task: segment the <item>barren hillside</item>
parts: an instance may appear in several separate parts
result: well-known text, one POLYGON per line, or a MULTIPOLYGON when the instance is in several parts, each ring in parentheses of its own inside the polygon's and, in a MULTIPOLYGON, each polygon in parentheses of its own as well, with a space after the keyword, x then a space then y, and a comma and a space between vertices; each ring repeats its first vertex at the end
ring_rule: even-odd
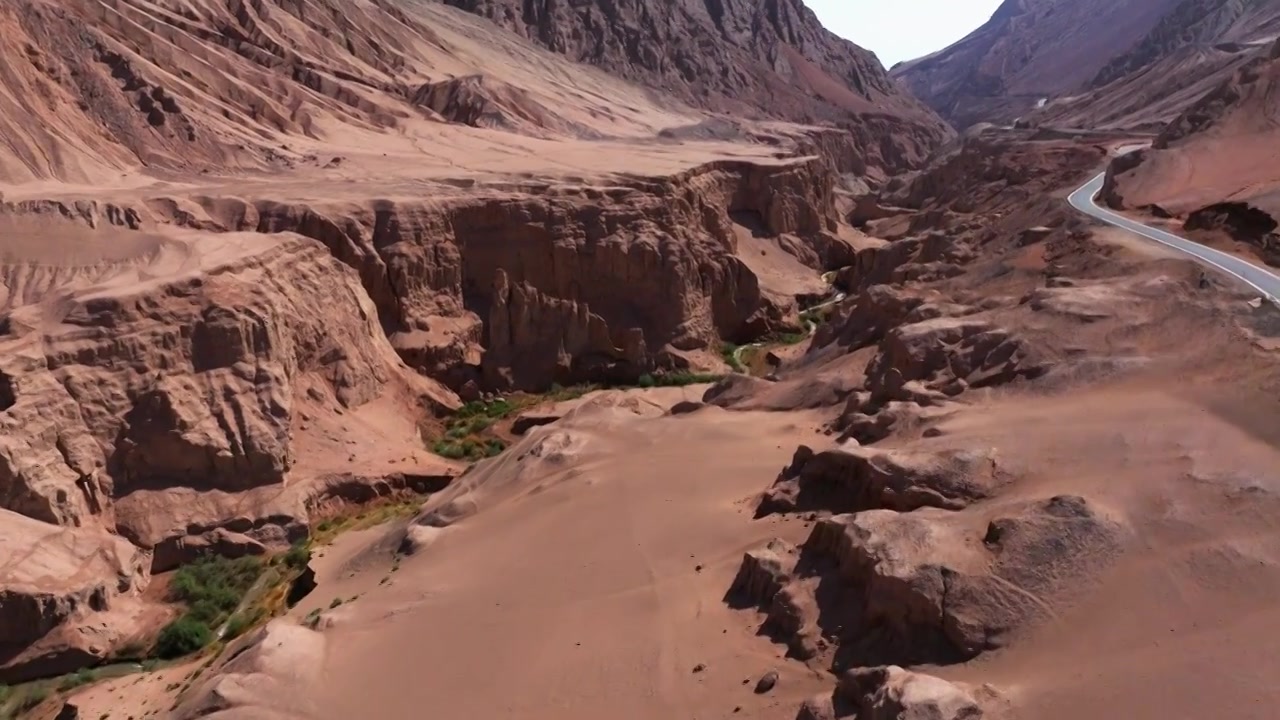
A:
POLYGON ((1031 116, 1034 122, 1075 127, 1104 127, 1145 129, 1156 132, 1207 93, 1230 78, 1234 70, 1264 54, 1280 33, 1280 4, 1271 0, 1244 2, 1237 0, 1184 0, 1172 8, 1144 38, 1125 53, 1112 59, 1089 83, 1076 92, 1051 103, 1031 116))
POLYGON ((827 31, 801 0, 767 0, 763 2, 724 2, 709 0, 655 3, 638 0, 596 0, 566 4, 543 0, 443 0, 449 4, 481 15, 554 51, 681 98, 698 107, 740 115, 806 122, 832 121, 852 132, 869 165, 892 171, 918 167, 934 147, 953 133, 934 113, 890 79, 874 55, 827 31))
POLYGON ((1095 2, 1056 0, 1006 0, 987 23, 954 45, 926 57, 893 67, 892 76, 961 129, 979 121, 1008 123, 1031 110, 1042 101, 1073 90, 1092 80, 1105 65, 1143 39, 1179 0, 1126 0, 1095 2))

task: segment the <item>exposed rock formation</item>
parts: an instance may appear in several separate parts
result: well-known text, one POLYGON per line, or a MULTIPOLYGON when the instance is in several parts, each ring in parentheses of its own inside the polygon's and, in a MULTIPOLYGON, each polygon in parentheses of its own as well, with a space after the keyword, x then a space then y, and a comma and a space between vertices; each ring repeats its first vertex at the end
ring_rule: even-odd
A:
POLYGON ((574 135, 591 138, 599 133, 559 116, 525 90, 482 75, 473 75, 465 77, 423 84, 415 93, 412 99, 413 104, 433 111, 446 120, 475 127, 492 128, 531 136, 556 135, 574 135))
POLYGON ((74 296, 61 304, 59 332, 42 333, 22 321, 40 306, 18 309, 10 319, 11 333, 0 340, 6 348, 5 370, 16 400, 0 417, 7 430, 0 441, 0 488, 7 508, 50 523, 83 524, 93 515, 109 512, 108 499, 125 497, 136 491, 178 487, 235 492, 280 483, 293 462, 291 439, 295 398, 309 391, 343 409, 359 406, 377 397, 393 378, 447 403, 447 394, 407 375, 382 337, 374 308, 352 275, 311 240, 226 239, 229 247, 239 242, 260 248, 223 266, 216 273, 122 293, 74 296), (333 307, 351 308, 350 314, 326 312, 333 307))
POLYGON ((851 395, 836 426, 848 436, 865 444, 883 439, 898 422, 907 417, 923 417, 919 409, 938 405, 972 387, 996 386, 1020 379, 1035 379, 1048 371, 1048 364, 1038 358, 1036 350, 1008 331, 980 318, 972 317, 939 317, 896 327, 879 343, 878 352, 867 367, 864 389, 851 395))
POLYGON ((71 671, 109 656, 116 644, 136 630, 137 597, 149 583, 150 554, 100 530, 57 527, 0 509, 0 630, 0 683, 9 684, 71 671))
POLYGON ((458 388, 473 380, 491 389, 542 390, 554 382, 633 380, 654 367, 682 367, 686 350, 713 349, 721 338, 740 342, 787 327, 795 299, 774 293, 739 259, 731 215, 748 214, 759 219, 764 232, 783 238, 799 260, 814 267, 843 265, 853 254, 847 243, 835 236, 834 178, 820 161, 811 160, 767 165, 721 161, 670 177, 636 180, 607 190, 570 187, 493 197, 449 197, 431 205, 377 201, 361 209, 203 198, 181 215, 154 201, 142 216, 147 222, 172 222, 214 230, 293 231, 322 241, 336 256, 357 269, 399 353, 411 365, 458 388))
MULTIPOLYGON (((452 474, 442 462, 437 472, 406 467, 405 474, 371 477, 295 474, 299 442, 318 413, 332 419, 392 393, 412 404, 441 408, 457 403, 449 392, 405 368, 383 335, 372 303, 353 273, 314 241, 295 236, 227 235, 203 238, 198 246, 104 225, 96 229, 46 216, 39 226, 54 233, 45 237, 11 213, 0 220, 12 240, 7 264, 0 266, 0 306, 5 332, 0 338, 0 396, 0 533, 16 566, 6 571, 0 621, 11 628, 3 640, 3 662, 12 678, 64 673, 103 659, 136 631, 140 604, 134 599, 153 571, 165 571, 208 551, 226 555, 260 554, 306 536, 311 511, 333 501, 360 501, 406 489, 439 490, 452 474)), ((309 467, 323 467, 325 459, 312 456, 309 467)), ((312 440, 312 452, 333 453, 312 440)))
MULTIPOLYGON (((1026 206, 1029 201, 1061 188, 1097 170, 1107 159, 1106 149, 1091 144, 1048 140, 1011 141, 999 134, 988 135, 979 133, 965 138, 921 172, 910 177, 898 186, 884 188, 877 196, 880 203, 930 212, 973 213, 978 210, 989 213, 1026 206)), ((926 222, 933 218, 921 217, 926 222)))
POLYGON ((774 485, 763 496, 756 514, 820 510, 841 514, 881 508, 905 512, 923 507, 958 510, 970 502, 987 496, 998 483, 999 473, 994 454, 969 451, 928 452, 924 451, 880 451, 858 448, 816 452, 805 446, 800 446, 789 466, 782 471, 774 485))
MULTIPOLYGON (((799 0, 771 0, 759 3, 692 2, 655 4, 636 0, 597 0, 569 5, 541 0, 520 4, 512 0, 443 0, 447 3, 487 17, 496 23, 575 60, 595 65, 619 76, 669 92, 697 106, 718 111, 807 122, 835 121, 850 135, 842 146, 859 150, 861 162, 875 175, 920 166, 934 147, 949 136, 951 130, 919 102, 893 84, 874 55, 830 33, 799 0)), ((853 163, 843 162, 832 154, 841 170, 854 171, 853 163)))
POLYGON ((816 697, 806 702, 796 720, 978 720, 984 717, 986 708, 1000 705, 1001 699, 997 692, 989 686, 974 689, 925 674, 908 671, 896 666, 854 669, 843 674, 831 695, 816 697))
POLYGON ((1007 635, 1033 621, 1053 618, 1052 597, 1070 590, 1072 580, 1105 565, 1121 550, 1123 528, 1078 497, 1059 497, 1007 509, 982 530, 980 517, 929 509, 903 514, 884 509, 820 519, 799 551, 779 541, 747 554, 729 595, 737 603, 757 605, 768 614, 764 627, 801 658, 816 657, 835 644, 834 669, 882 664, 947 663, 961 661, 1003 644, 1007 635))

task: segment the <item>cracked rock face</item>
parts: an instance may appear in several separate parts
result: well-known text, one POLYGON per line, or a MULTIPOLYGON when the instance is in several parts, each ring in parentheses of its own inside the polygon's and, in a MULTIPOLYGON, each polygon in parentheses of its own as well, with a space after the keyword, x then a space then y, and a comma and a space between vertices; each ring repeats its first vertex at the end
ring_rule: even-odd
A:
POLYGON ((57 334, 18 330, 0 339, 9 357, 4 361, 16 401, 0 415, 0 498, 9 509, 49 523, 79 525, 109 510, 110 501, 138 491, 184 486, 235 492, 280 483, 293 462, 291 443, 292 409, 298 382, 318 378, 340 407, 354 407, 373 400, 398 371, 388 344, 370 341, 381 337, 373 307, 346 272, 313 243, 297 240, 282 243, 208 278, 177 282, 153 294, 89 297, 70 304, 57 334), (332 316, 324 310, 335 304, 353 307, 355 313, 332 316))
POLYGON ((401 357, 414 368, 459 390, 470 381, 491 390, 542 391, 552 384, 632 380, 656 367, 685 367, 684 353, 713 350, 721 339, 747 340, 792 326, 795 300, 772 292, 739 256, 732 216, 749 216, 811 267, 840 265, 852 255, 848 245, 836 236, 835 175, 820 161, 809 159, 769 165, 718 160, 669 177, 620 180, 618 188, 531 188, 526 192, 448 197, 429 203, 380 200, 356 207, 242 201, 235 198, 201 198, 202 207, 176 214, 153 204, 143 216, 149 221, 185 224, 198 215, 208 217, 204 228, 227 231, 294 232, 319 240, 340 260, 356 269, 401 357))
MULTIPOLYGON (((305 536, 310 509, 329 498, 365 491, 383 495, 418 481, 404 476, 380 491, 376 480, 307 478, 285 485, 295 464, 298 402, 324 402, 335 416, 378 399, 389 387, 429 405, 456 402, 446 390, 408 371, 382 335, 373 305, 353 274, 316 242, 295 236, 205 238, 209 256, 198 259, 182 242, 164 240, 134 258, 83 266, 49 263, 0 265, 0 375, 0 555, 12 566, 0 576, 0 673, 20 679, 70 672, 107 657, 136 631, 144 605, 137 597, 151 576, 207 552, 257 555, 305 536), (185 263, 193 272, 172 273, 169 262, 185 263)), ((144 243, 145 234, 87 236, 86 242, 144 243)), ((58 228, 73 240, 82 229, 69 223, 58 228)))

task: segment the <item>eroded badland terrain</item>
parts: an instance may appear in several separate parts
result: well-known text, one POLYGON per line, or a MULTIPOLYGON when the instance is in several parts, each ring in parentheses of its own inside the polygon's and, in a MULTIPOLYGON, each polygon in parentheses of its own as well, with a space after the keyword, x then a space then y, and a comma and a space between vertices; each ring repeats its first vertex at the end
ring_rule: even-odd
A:
POLYGON ((1280 56, 1267 3, 1118 3, 1094 16, 1063 2, 1012 2, 961 44, 887 74, 875 56, 829 33, 799 0, 644 2, 640 0, 0 0, 0 717, 128 719, 695 718, 918 720, 1219 717, 1272 718, 1280 698, 1280 608, 1280 311, 1233 278, 1072 210, 1065 197, 1105 169, 1107 205, 1265 264, 1276 256, 1276 87, 1280 56), (1061 40, 1066 26, 1092 38, 1086 46, 1061 40))

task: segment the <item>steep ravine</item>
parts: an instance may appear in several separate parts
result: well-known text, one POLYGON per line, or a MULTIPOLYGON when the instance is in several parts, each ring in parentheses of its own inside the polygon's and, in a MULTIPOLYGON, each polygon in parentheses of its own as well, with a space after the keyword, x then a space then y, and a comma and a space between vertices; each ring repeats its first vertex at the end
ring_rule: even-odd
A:
POLYGON ((154 197, 135 202, 23 201, 2 206, 6 220, 52 223, 97 242, 136 243, 146 253, 119 263, 71 268, 16 264, 6 276, 5 332, 0 343, 14 351, 0 366, 7 389, 0 417, 0 513, 49 524, 67 546, 52 563, 81 564, 83 553, 114 534, 132 572, 129 582, 110 585, 111 567, 49 594, 57 613, 40 619, 39 643, 13 635, 0 675, 14 679, 67 672, 98 661, 133 633, 150 573, 172 569, 201 551, 256 552, 304 537, 316 505, 353 489, 410 487, 422 476, 448 480, 449 468, 402 464, 421 440, 382 438, 365 449, 350 416, 387 397, 430 411, 456 403, 451 393, 401 363, 465 392, 547 389, 553 382, 634 381, 643 373, 721 366, 720 344, 801 330, 796 297, 770 289, 740 256, 733 220, 747 217, 805 266, 816 269, 847 265, 855 253, 837 234, 833 176, 822 161, 811 158, 771 165, 717 162, 668 178, 634 178, 607 187, 527 187, 416 201, 378 199, 340 206, 228 197, 154 197), (105 608, 129 615, 90 648, 76 634, 105 608), (22 288, 66 286, 62 304, 33 304, 22 288), (188 264, 195 273, 157 282, 135 280, 188 264), (360 478, 341 475, 367 451, 360 478), (158 229, 181 240, 149 240, 158 229))

